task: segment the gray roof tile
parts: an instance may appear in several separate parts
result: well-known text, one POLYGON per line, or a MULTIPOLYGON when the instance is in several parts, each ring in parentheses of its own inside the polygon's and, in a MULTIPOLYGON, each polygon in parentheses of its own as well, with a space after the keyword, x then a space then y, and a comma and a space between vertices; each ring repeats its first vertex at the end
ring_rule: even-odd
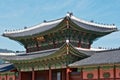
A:
POLYGON ((47 56, 54 53, 54 52, 58 50, 59 49, 52 49, 50 50, 40 51, 27 54, 17 55, 9 56, 5 56, 1 55, 0 57, 3 59, 8 60, 25 60, 32 59, 40 57, 47 56))
POLYGON ((72 67, 73 66, 82 66, 93 65, 106 64, 111 64, 120 63, 120 50, 111 50, 113 51, 108 51, 100 52, 96 53, 90 57, 84 59, 76 62, 72 64, 68 65, 72 67))
POLYGON ((14 69, 16 68, 12 65, 14 64, 6 63, 5 64, 1 64, 0 67, 0 72, 4 72, 9 71, 14 69))

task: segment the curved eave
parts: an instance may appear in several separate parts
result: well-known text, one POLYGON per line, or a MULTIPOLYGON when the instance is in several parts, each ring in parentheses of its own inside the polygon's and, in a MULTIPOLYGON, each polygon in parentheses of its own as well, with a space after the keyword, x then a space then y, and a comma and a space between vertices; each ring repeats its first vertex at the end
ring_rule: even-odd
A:
POLYGON ((11 38, 22 37, 26 36, 25 37, 27 36, 31 36, 37 34, 42 33, 55 27, 60 24, 63 20, 65 18, 60 18, 62 19, 53 20, 55 21, 44 22, 38 25, 31 27, 21 30, 13 31, 9 32, 5 32, 4 31, 3 36, 11 38))
POLYGON ((31 53, 19 55, 13 56, 6 56, 2 57, 4 61, 5 60, 8 61, 12 63, 19 63, 20 61, 20 63, 25 61, 28 62, 33 61, 39 59, 43 59, 49 57, 49 55, 52 55, 57 49, 54 51, 47 51, 49 52, 45 51, 46 52, 42 51, 44 52, 40 51, 37 53, 38 52, 34 53, 31 53), (39 52, 40 52, 40 53, 39 54, 39 52))
POLYGON ((56 30, 55 26, 56 27, 58 28, 59 25, 59 27, 59 29, 61 24, 67 25, 67 23, 65 22, 63 22, 65 19, 70 19, 70 21, 71 21, 75 24, 79 26, 81 28, 87 31, 92 31, 98 33, 110 33, 116 31, 117 31, 117 29, 115 25, 106 25, 98 24, 91 22, 86 21, 81 19, 79 19, 74 16, 69 14, 69 15, 66 16, 66 17, 51 21, 47 22, 44 22, 38 25, 31 27, 21 30, 8 32, 4 32, 3 35, 3 36, 8 37, 12 39, 19 37, 24 37, 24 36, 26 37, 35 35, 40 34, 47 34, 45 33, 51 31, 51 29, 55 28, 56 30), (63 23, 61 23, 62 21, 63 23))
POLYGON ((86 21, 81 19, 76 18, 75 16, 71 16, 70 18, 72 22, 79 26, 79 27, 84 29, 87 30, 96 32, 105 33, 110 33, 116 31, 117 31, 117 27, 114 25, 104 25, 91 22, 86 21))
MULTIPOLYGON (((61 57, 59 56, 63 57, 67 55, 68 55, 67 52, 67 47, 66 49, 67 44, 65 43, 61 48, 54 50, 56 51, 50 52, 49 50, 49 53, 44 52, 44 53, 31 54, 27 54, 22 56, 9 56, 11 57, 8 56, 4 57, 6 56, 2 57, 1 58, 3 59, 13 63, 21 63, 34 61, 38 61, 47 60, 59 57, 61 57), (30 55, 34 55, 29 58, 27 57, 30 55)), ((89 57, 87 56, 89 55, 82 53, 76 49, 70 44, 69 45, 69 50, 70 54, 71 54, 78 57, 83 58, 89 57)))
POLYGON ((1 64, 0 67, 0 72, 6 72, 14 69, 16 68, 12 65, 14 64, 1 64))

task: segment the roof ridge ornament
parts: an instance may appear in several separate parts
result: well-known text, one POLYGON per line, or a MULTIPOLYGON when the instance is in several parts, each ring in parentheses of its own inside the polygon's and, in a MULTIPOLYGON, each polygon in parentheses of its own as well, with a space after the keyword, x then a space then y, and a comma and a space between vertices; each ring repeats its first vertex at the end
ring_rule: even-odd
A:
POLYGON ((73 16, 73 13, 71 12, 67 12, 66 16, 69 17, 73 16))
POLYGON ((44 23, 48 21, 44 20, 43 23, 44 21, 44 23))

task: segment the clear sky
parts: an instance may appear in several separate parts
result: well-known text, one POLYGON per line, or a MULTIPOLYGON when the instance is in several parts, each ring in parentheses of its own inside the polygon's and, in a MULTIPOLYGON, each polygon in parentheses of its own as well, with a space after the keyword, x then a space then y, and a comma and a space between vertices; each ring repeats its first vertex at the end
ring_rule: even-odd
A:
MULTIPOLYGON (((114 23, 118 28, 119 30, 120 26, 120 0, 0 0, 0 34, 2 35, 6 28, 7 30, 18 29, 22 29, 26 26, 30 27, 40 23, 44 21, 42 20, 47 20, 47 21, 59 18, 66 16, 66 14, 69 10, 69 12, 73 12, 73 15, 79 18, 81 18, 90 21, 90 20, 94 20, 94 22, 109 24, 113 24, 114 23)), ((111 48, 115 48, 120 46, 120 32, 116 32, 106 36, 94 42, 93 47, 98 47, 98 46, 102 47, 111 48)), ((18 43, 7 38, 0 36, 0 48, 4 49, 8 49, 16 51, 17 50, 24 50, 24 48, 18 43)))

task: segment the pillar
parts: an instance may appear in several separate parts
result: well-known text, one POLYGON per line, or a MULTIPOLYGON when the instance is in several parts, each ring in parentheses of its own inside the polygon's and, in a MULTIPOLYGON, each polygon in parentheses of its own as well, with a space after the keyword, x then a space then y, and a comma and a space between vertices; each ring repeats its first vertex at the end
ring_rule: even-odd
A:
POLYGON ((98 80, 100 80, 100 66, 98 66, 98 80))
POLYGON ((70 77, 69 75, 70 69, 68 66, 66 69, 66 80, 71 80, 69 79, 70 77))
POLYGON ((114 80, 116 80, 116 65, 114 65, 113 70, 114 76, 114 80))
POLYGON ((33 67, 32 70, 32 80, 35 80, 35 72, 33 67))
POLYGON ((65 80, 65 69, 62 69, 62 77, 61 75, 62 79, 63 80, 65 80))
POLYGON ((50 66, 49 71, 49 80, 52 80, 52 71, 50 66))
POLYGON ((8 75, 6 73, 5 78, 6 76, 6 80, 8 80, 7 77, 8 75))

